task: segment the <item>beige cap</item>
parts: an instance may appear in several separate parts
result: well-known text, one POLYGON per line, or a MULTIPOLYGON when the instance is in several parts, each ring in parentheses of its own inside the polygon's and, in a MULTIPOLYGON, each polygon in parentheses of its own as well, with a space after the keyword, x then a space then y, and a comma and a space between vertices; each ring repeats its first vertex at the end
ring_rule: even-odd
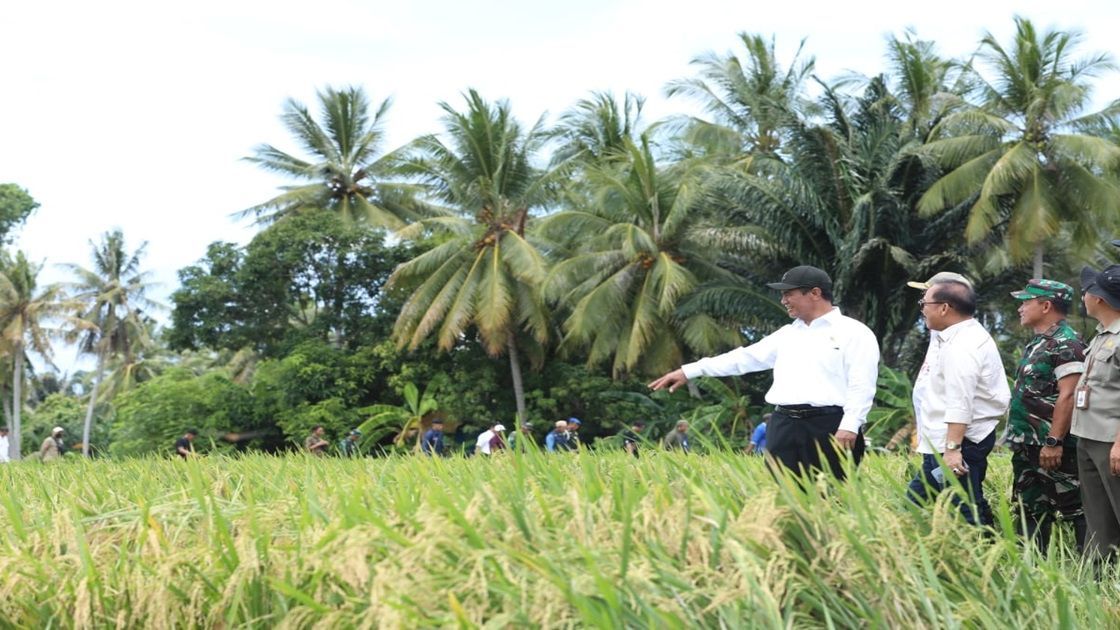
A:
POLYGON ((909 281, 906 285, 912 288, 923 290, 929 289, 932 285, 947 282, 957 282, 962 283, 971 288, 973 287, 971 281, 961 274, 953 272, 940 272, 935 274, 925 282, 913 281, 909 281))

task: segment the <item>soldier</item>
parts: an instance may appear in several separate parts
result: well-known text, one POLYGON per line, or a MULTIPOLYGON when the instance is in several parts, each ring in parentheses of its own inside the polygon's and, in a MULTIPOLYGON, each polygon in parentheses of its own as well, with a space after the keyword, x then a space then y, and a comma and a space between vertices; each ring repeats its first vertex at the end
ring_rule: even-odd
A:
POLYGON ((1011 398, 1008 422, 1004 438, 1012 450, 1013 481, 1012 497, 1021 518, 1020 532, 1035 541, 1041 551, 1046 552, 1055 519, 1072 523, 1078 548, 1083 548, 1086 528, 1078 481, 1076 439, 1068 435, 1073 410, 1074 390, 1083 366, 1085 346, 1066 320, 1074 294, 1071 286, 1051 280, 1033 278, 1023 290, 1010 293, 1021 303, 1018 309, 1021 324, 1035 332, 1034 336, 1026 346, 1018 366, 1011 398))

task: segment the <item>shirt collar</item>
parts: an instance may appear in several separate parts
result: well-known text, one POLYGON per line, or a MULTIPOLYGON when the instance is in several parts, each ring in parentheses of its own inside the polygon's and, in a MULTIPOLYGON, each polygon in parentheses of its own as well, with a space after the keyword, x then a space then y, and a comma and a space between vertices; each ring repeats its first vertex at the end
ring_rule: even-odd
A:
POLYGON ((1099 333, 1105 333, 1120 334, 1120 318, 1117 318, 1109 327, 1105 327, 1098 323, 1095 330, 1099 333))
POLYGON ((948 342, 959 332, 967 328, 978 324, 974 318, 969 318, 967 319, 952 325, 938 332, 938 338, 943 342, 948 342))
POLYGON ((794 321, 793 325, 796 327, 803 327, 807 328, 816 325, 826 325, 830 326, 835 324, 842 315, 839 307, 833 306, 832 309, 814 320, 809 325, 799 318, 794 321))

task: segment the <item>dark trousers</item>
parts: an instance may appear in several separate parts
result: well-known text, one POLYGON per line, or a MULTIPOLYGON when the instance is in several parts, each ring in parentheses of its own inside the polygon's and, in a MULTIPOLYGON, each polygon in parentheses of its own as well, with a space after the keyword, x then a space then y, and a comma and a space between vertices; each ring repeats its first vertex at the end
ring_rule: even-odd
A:
MULTIPOLYGON (((821 458, 822 453, 832 475, 842 481, 845 477, 841 456, 832 439, 838 428, 843 415, 842 409, 809 417, 792 417, 779 408, 773 413, 767 428, 767 452, 786 468, 799 473, 823 469, 821 458)), ((851 452, 856 466, 861 461, 865 448, 862 430, 857 435, 856 442, 851 452)))
POLYGON ((1086 525, 1082 507, 1080 485, 1078 480, 1077 441, 1071 438, 1066 440, 1059 467, 1053 471, 1042 468, 1040 464, 1041 445, 1012 443, 1012 503, 1018 517, 1017 522, 1020 534, 1034 541, 1044 555, 1048 550, 1054 523, 1059 520, 1072 523, 1077 549, 1082 552, 1084 546, 1086 525))
MULTIPOLYGON (((996 437, 994 429, 988 436, 978 442, 965 439, 962 444, 962 458, 969 469, 968 473, 959 479, 967 494, 968 501, 962 500, 961 496, 955 495, 952 500, 969 524, 991 525, 993 521, 992 513, 983 491, 983 483, 985 479, 988 465, 988 457, 994 446, 996 437)), ((907 494, 911 501, 922 504, 936 496, 947 484, 938 481, 933 471, 940 469, 935 454, 924 454, 921 469, 909 483, 907 494)), ((951 471, 944 474, 952 475, 951 471)))
POLYGON ((1115 558, 1120 544, 1120 478, 1110 475, 1109 453, 1114 443, 1078 438, 1077 459, 1083 506, 1087 527, 1086 554, 1098 558, 1115 558))

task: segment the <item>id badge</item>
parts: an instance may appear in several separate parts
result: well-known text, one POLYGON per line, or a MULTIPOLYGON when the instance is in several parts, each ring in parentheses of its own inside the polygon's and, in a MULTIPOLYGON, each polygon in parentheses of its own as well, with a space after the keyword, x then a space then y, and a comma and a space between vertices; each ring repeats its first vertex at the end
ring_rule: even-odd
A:
POLYGON ((1089 400, 1090 390, 1087 385, 1076 389, 1075 394, 1075 407, 1079 409, 1089 409, 1089 400))

